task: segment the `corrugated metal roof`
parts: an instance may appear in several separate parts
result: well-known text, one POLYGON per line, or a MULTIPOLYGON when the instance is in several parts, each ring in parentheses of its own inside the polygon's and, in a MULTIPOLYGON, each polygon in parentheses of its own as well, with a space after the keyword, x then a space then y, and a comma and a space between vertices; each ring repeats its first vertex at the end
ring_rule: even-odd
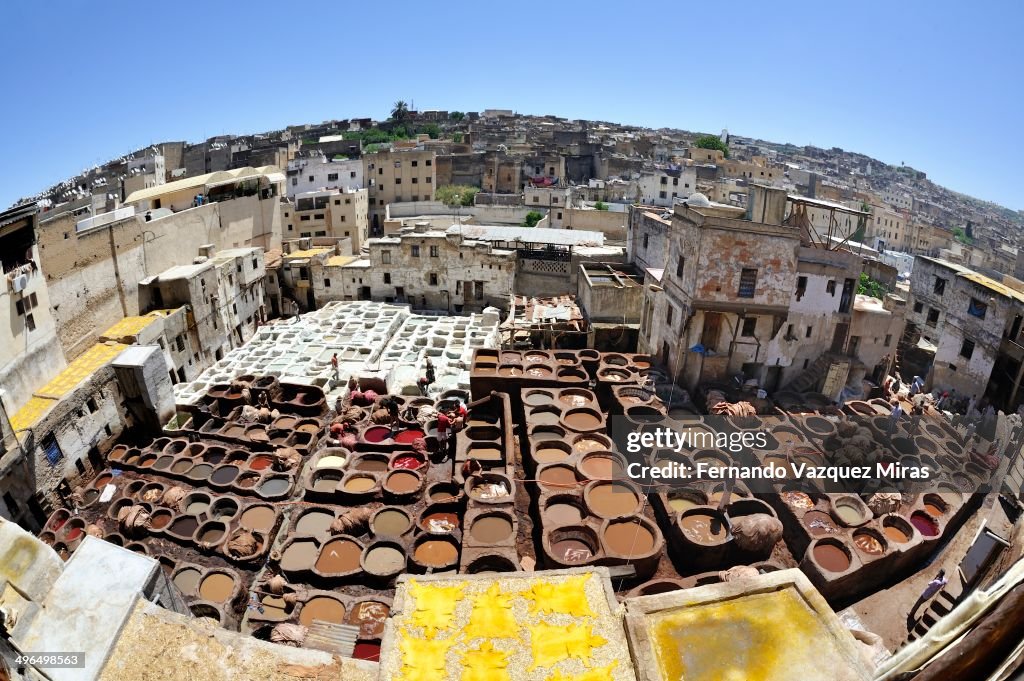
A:
POLYGON ((958 275, 990 290, 1020 302, 1024 302, 1024 294, 1008 287, 1001 283, 979 273, 972 271, 968 273, 962 273, 958 275))
POLYGON ((461 227, 453 226, 446 231, 450 234, 461 234, 465 239, 489 241, 530 243, 569 246, 585 245, 590 246, 604 246, 604 236, 601 232, 591 231, 528 227, 465 225, 461 227))

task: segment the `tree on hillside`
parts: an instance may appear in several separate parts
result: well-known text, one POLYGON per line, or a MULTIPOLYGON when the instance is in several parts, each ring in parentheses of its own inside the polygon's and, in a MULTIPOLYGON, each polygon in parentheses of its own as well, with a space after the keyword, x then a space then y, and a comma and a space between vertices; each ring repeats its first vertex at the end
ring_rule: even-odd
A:
POLYGON ((437 188, 434 199, 451 207, 458 205, 465 206, 472 206, 474 203, 474 197, 481 190, 477 187, 462 185, 446 185, 437 188))
POLYGON ((399 100, 394 103, 390 118, 395 121, 402 122, 408 118, 409 112, 407 103, 403 100, 399 100))
POLYGON ((721 150, 725 158, 729 158, 729 152, 728 147, 718 136, 712 135, 701 135, 695 141, 695 145, 697 148, 717 150, 721 150))
POLYGON ((453 111, 449 113, 449 119, 455 121, 459 121, 463 120, 465 116, 464 112, 458 111, 453 111))

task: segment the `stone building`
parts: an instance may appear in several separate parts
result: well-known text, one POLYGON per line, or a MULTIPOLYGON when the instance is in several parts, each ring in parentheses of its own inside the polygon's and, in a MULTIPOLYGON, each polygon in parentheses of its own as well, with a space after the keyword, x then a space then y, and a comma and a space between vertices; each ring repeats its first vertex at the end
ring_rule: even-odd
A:
POLYGON ((285 239, 306 238, 351 238, 354 249, 358 251, 368 237, 368 191, 364 189, 332 189, 297 194, 293 202, 281 202, 283 233, 285 239))
POLYGON ((321 154, 316 156, 297 158, 289 162, 286 173, 286 193, 289 198, 293 198, 297 195, 329 189, 353 190, 363 188, 363 161, 359 158, 347 158, 329 159, 321 154))
POLYGON ((434 197, 436 175, 435 160, 437 154, 433 151, 412 150, 382 151, 362 156, 364 183, 369 192, 369 207, 371 218, 371 233, 376 234, 383 219, 386 205, 393 202, 414 201, 432 201, 434 197))

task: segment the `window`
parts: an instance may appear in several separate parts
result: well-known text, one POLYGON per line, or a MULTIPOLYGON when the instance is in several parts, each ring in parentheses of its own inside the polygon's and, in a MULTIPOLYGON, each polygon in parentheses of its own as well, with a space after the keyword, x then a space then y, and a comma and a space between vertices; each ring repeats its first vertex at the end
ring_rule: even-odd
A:
MULTIPOLYGON (((428 183, 432 183, 432 178, 428 176, 428 177, 425 178, 425 182, 428 183)), ((429 165, 429 160, 428 163, 429 165)))
POLYGON ((674 308, 670 305, 668 305, 666 315, 666 323, 670 328, 673 322, 673 318, 674 308))
POLYGON ((834 297, 836 290, 836 280, 829 280, 826 285, 826 292, 834 297))
POLYGON ((968 308, 968 313, 971 315, 981 319, 984 319, 987 313, 987 304, 974 298, 971 298, 968 308))
POLYGON ((813 326, 807 326, 805 332, 805 337, 807 338, 811 338, 813 331, 813 326))
POLYGON ((329 278, 325 278, 324 280, 324 284, 326 288, 330 288, 331 286, 331 282, 329 278))
POLYGON ((676 277, 682 277, 684 269, 685 263, 685 259, 683 256, 679 256, 677 262, 675 273, 676 277))
POLYGON ((798 278, 796 292, 796 298, 799 302, 806 293, 807 285, 808 280, 806 276, 799 276, 798 278))
POLYGON ((291 184, 293 187, 298 185, 298 181, 297 177, 293 177, 291 180, 291 184))
MULTIPOLYGON (((474 296, 476 300, 482 300, 484 297, 484 282, 478 280, 475 284, 475 296, 474 296)), ((430 163, 428 160, 428 164, 430 163)))
POLYGON ((402 184, 402 178, 398 177, 400 178, 395 178, 395 184, 398 185, 402 184))
POLYGON ((660 191, 659 194, 659 198, 664 199, 668 198, 667 197, 667 195, 666 191, 660 191))
POLYGON ((435 245, 431 245, 430 247, 429 254, 430 252, 430 257, 435 257, 433 258, 439 257, 439 246, 435 245))
POLYGON ((649 245, 649 235, 644 233, 643 238, 643 249, 647 249, 649 245))
POLYGON ((351 199, 350 198, 346 198, 345 200, 345 204, 348 205, 352 204, 351 203, 351 199))
POLYGON ((429 167, 430 166, 432 165, 432 160, 429 159, 425 161, 425 165, 429 167))
POLYGON ((533 197, 533 203, 539 203, 539 196, 535 195, 533 197))
POLYGON ((412 177, 411 180, 412 184, 418 184, 418 178, 416 177, 412 177))
POLYGON ((401 161, 394 161, 394 168, 400 168, 401 166, 401 161))
POLYGON ((310 220, 310 216, 308 215, 304 215, 300 216, 300 218, 301 221, 308 221, 310 220))
POLYGON ((42 442, 46 457, 47 460, 50 465, 55 465, 63 458, 63 454, 53 434, 46 436, 42 442))
POLYGON ((755 316, 748 318, 744 318, 741 331, 741 335, 745 337, 753 337, 755 334, 757 320, 755 316))
POLYGON ((963 342, 959 353, 962 358, 971 359, 974 351, 975 345, 974 341, 966 338, 963 342))
POLYGON ((383 169, 382 167, 378 169, 378 174, 381 175, 383 174, 383 169))
POLYGON ((382 264, 391 264, 391 260, 390 251, 384 249, 381 253, 381 260, 382 264))
POLYGON ((662 176, 660 179, 660 183, 663 185, 667 185, 667 177, 662 176))
POLYGON ((562 212, 558 212, 557 215, 557 219, 561 220, 562 218, 562 212))
POLYGON ((420 256, 420 249, 419 245, 413 245, 411 248, 411 256, 417 258, 421 257, 420 256))
POLYGON ((679 183, 678 178, 673 178, 673 186, 678 186, 679 183))
POLYGON ((315 180, 314 176, 308 176, 308 181, 312 183, 312 182, 316 181, 315 180))
POLYGON ((758 270, 754 268, 743 268, 741 274, 737 296, 743 298, 753 298, 755 294, 757 275, 758 270))
POLYGON ((335 205, 340 205, 341 203, 340 199, 335 199, 334 204, 335 205))
POLYGON ((350 174, 350 178, 354 178, 356 177, 356 173, 355 171, 351 171, 350 174))
POLYGON ((890 334, 886 334, 884 342, 884 347, 889 347, 891 344, 892 339, 892 335, 890 334))
POLYGON ((329 173, 327 177, 328 181, 337 181, 339 176, 338 173, 329 173))
POLYGON ((383 278, 385 284, 391 284, 391 278, 390 273, 384 273, 383 278))
POLYGON ((935 277, 935 280, 933 288, 933 293, 936 295, 943 295, 946 283, 945 278, 935 277))
POLYGON ((418 161, 416 160, 412 160, 411 162, 411 166, 413 167, 417 167, 418 165, 418 161))
POLYGON ((182 334, 179 334, 175 339, 175 345, 178 352, 184 351, 184 338, 182 334))
POLYGON ((926 324, 933 327, 936 326, 939 318, 939 310, 935 308, 929 308, 926 324))
POLYGON ((913 307, 913 311, 916 313, 921 313, 923 310, 923 303, 921 302, 916 302, 913 307))
POLYGON ((429 276, 429 285, 433 286, 437 286, 438 284, 438 275, 435 273, 430 273, 429 276))
POLYGON ((26 329, 30 332, 36 330, 36 325, 34 321, 34 314, 28 314, 25 319, 25 323, 26 329))

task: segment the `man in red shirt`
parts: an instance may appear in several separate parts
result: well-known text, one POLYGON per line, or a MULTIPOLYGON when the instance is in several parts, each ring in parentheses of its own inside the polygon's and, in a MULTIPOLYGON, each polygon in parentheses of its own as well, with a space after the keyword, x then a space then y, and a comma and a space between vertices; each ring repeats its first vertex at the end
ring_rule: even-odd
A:
POLYGON ((439 446, 439 450, 443 453, 446 459, 448 453, 451 422, 451 418, 443 411, 438 413, 437 418, 437 435, 439 446))

